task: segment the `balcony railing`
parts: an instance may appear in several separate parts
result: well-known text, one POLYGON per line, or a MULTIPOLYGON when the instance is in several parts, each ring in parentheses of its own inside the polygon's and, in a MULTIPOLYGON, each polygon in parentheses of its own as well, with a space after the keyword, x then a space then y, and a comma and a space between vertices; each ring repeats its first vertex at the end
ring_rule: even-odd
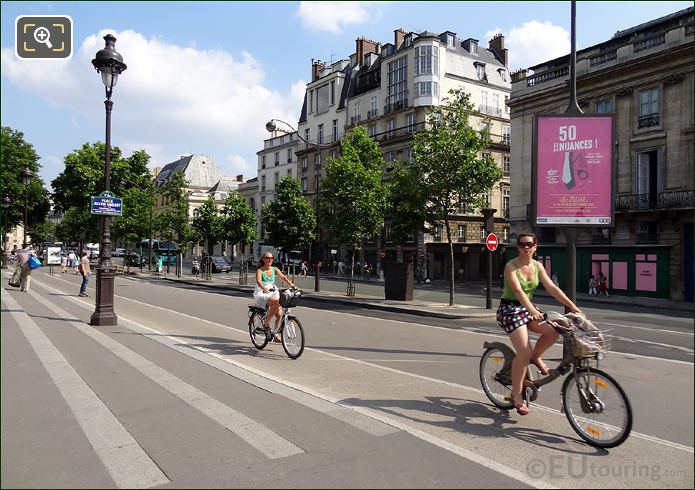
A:
POLYGON ((598 66, 604 63, 612 61, 617 59, 617 49, 604 52, 595 56, 590 57, 590 66, 593 67, 598 66))
POLYGON ((367 112, 367 119, 371 119, 374 118, 378 116, 378 109, 372 109, 367 112))
POLYGON ((300 144, 299 149, 294 151, 315 150, 317 145, 330 145, 338 142, 344 137, 345 133, 344 132, 340 132, 335 135, 333 134, 327 135, 323 137, 323 143, 316 140, 309 140, 308 144, 303 141, 300 144))
POLYGON ((638 42, 634 43, 634 51, 635 53, 646 50, 665 43, 665 34, 663 33, 658 35, 642 40, 638 42))
POLYGON ((401 100, 395 101, 384 106, 384 114, 390 114, 388 113, 399 111, 408 108, 408 100, 409 99, 405 98, 401 100))
POLYGON ((620 195, 615 197, 615 211, 646 210, 679 209, 690 209, 694 207, 694 201, 693 190, 684 190, 680 191, 671 191, 654 194, 640 194, 620 195))
POLYGON ((496 107, 485 105, 480 105, 479 108, 479 112, 483 114, 500 117, 502 116, 502 109, 496 107))
POLYGON ((569 72, 569 66, 565 66, 556 69, 547 71, 527 78, 527 86, 531 87, 551 80, 568 76, 569 72))
POLYGON ((378 141, 393 139, 399 137, 405 136, 411 133, 425 129, 425 122, 421 122, 415 124, 393 129, 394 130, 388 130, 384 132, 377 133, 371 137, 378 141))
POLYGON ((659 122, 659 114, 658 113, 654 114, 650 114, 639 117, 638 122, 638 128, 643 128, 655 126, 658 126, 659 122))

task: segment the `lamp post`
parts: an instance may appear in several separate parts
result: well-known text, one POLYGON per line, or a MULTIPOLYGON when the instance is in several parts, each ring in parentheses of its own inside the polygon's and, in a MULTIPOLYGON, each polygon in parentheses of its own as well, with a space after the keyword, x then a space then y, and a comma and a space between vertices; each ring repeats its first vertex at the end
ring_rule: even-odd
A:
MULTIPOLYGON (((112 267, 111 256, 110 216, 102 216, 102 233, 100 251, 100 261, 97 273, 96 307, 90 321, 92 326, 109 326, 117 324, 117 317, 114 308, 114 282, 115 272, 112 267)), ((106 101, 105 99, 106 119, 104 185, 104 191, 110 191, 110 161, 111 113, 113 105, 111 98, 113 89, 117 83, 118 77, 127 67, 123 62, 123 58, 115 49, 116 38, 108 33, 104 38, 105 42, 105 48, 97 52, 92 64, 100 74, 105 87, 106 101)))
POLYGON ((28 167, 24 167, 20 174, 24 185, 25 193, 24 217, 23 228, 23 247, 27 240, 28 214, 28 187, 34 174, 28 167))
POLYGON ((11 201, 10 197, 5 196, 2 202, 2 206, 4 211, 3 234, 3 255, 2 259, 4 268, 7 268, 8 248, 8 211, 11 201))
MULTIPOLYGON (((282 123, 291 129, 291 131, 296 133, 298 138, 305 143, 308 147, 313 146, 316 153, 318 153, 321 148, 329 147, 331 145, 325 145, 318 143, 312 143, 303 138, 295 128, 287 122, 277 119, 271 119, 265 126, 267 131, 271 133, 278 131, 288 133, 288 132, 277 127, 276 122, 282 123)), ((316 265, 315 270, 315 292, 320 292, 320 261, 319 232, 320 232, 318 206, 318 200, 319 190, 317 187, 316 224, 317 228, 315 252, 316 265)))

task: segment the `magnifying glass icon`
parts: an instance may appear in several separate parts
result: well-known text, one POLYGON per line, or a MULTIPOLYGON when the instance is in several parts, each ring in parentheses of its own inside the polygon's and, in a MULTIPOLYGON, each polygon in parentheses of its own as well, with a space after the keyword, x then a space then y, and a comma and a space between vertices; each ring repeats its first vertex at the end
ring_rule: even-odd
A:
POLYGON ((52 44, 50 41, 50 31, 45 27, 38 27, 34 32, 34 38, 36 42, 45 44, 50 49, 52 49, 52 44))

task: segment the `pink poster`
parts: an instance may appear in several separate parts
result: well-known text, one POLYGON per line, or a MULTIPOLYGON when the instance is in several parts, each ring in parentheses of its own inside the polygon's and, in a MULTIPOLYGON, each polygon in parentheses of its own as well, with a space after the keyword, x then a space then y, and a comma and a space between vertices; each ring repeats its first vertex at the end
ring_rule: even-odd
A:
POLYGON ((612 225, 612 116, 598 116, 596 117, 538 117, 537 125, 536 220, 537 224, 572 225, 584 224, 606 226, 612 225))
POLYGON ((655 292, 657 289, 656 285, 657 283, 657 277, 656 273, 657 267, 657 263, 639 262, 636 264, 635 285, 635 289, 638 291, 650 291, 655 292))
POLYGON ((613 262, 612 267, 612 288, 615 289, 628 290, 628 262, 613 262))

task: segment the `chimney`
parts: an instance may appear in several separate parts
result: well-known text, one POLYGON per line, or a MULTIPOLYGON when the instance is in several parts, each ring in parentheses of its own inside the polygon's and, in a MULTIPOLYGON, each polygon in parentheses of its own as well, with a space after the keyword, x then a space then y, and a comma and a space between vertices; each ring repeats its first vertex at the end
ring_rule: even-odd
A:
POLYGON ((323 66, 320 60, 314 60, 312 57, 312 79, 311 77, 312 82, 317 80, 320 76, 322 69, 323 66))
POLYGON ((527 76, 527 69, 520 69, 516 71, 511 73, 511 79, 512 83, 515 83, 519 81, 524 80, 527 76))
POLYGON ((361 66, 365 65, 366 61, 365 56, 370 53, 378 53, 380 44, 368 39, 361 37, 356 40, 356 53, 357 63, 361 66))
POLYGON ((238 182, 242 182, 242 183, 244 182, 243 175, 244 174, 240 174, 236 176, 236 181, 238 182))
POLYGON ((496 58, 506 66, 508 65, 508 49, 504 48, 504 35, 501 33, 497 33, 489 42, 489 49, 495 54, 496 58))
POLYGON ((404 41, 405 37, 407 33, 401 28, 397 28, 399 29, 394 30, 394 39, 395 49, 397 50, 400 48, 404 41))

